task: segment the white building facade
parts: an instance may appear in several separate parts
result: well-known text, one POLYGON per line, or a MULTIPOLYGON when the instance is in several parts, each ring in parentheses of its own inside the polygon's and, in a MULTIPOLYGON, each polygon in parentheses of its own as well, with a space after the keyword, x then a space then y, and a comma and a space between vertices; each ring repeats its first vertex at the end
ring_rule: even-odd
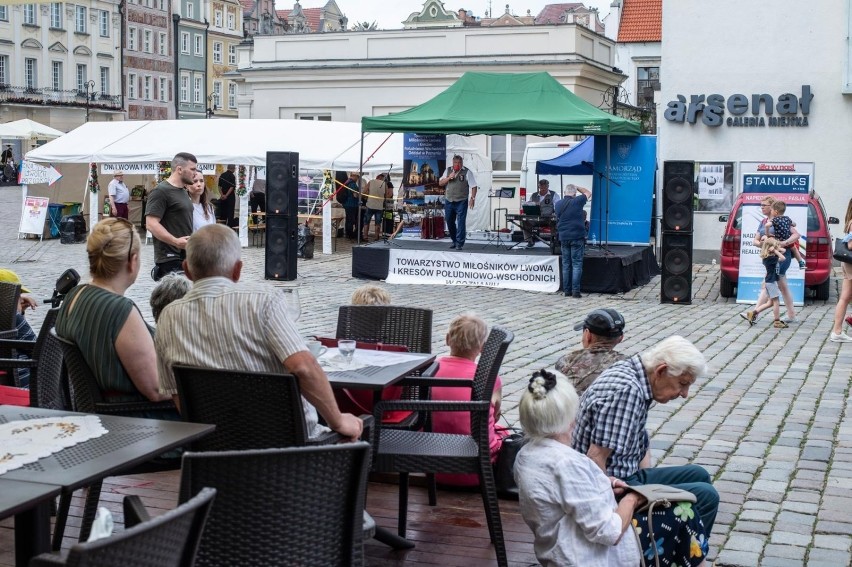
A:
MULTIPOLYGON (((852 177, 852 41, 852 0, 814 0, 802 11, 801 4, 788 0, 765 4, 721 0, 708 9, 706 5, 684 2, 664 2, 663 23, 659 134, 659 156, 661 172, 665 160, 692 160, 702 163, 732 163, 733 198, 741 192, 741 163, 748 162, 814 163, 814 187, 824 202, 828 215, 843 218, 852 193, 849 181, 852 177), (717 126, 710 112, 700 108, 711 94, 724 98, 717 126), (791 101, 785 94, 793 94, 798 102, 795 113, 779 123, 779 99, 791 101), (686 113, 681 121, 673 110, 668 118, 664 111, 681 96, 685 98, 686 113), (768 109, 764 101, 755 109, 752 96, 770 95, 774 104, 768 109), (741 115, 736 102, 742 100, 748 105, 741 115)), ((697 252, 718 253, 725 225, 719 219, 724 210, 696 212, 694 244, 697 252)))

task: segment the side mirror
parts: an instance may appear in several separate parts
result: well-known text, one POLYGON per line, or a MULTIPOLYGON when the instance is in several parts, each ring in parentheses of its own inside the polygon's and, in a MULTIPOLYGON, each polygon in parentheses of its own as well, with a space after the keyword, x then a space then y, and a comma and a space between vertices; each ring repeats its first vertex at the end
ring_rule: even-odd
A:
POLYGON ((828 224, 839 224, 839 219, 836 217, 830 216, 828 219, 828 224))
POLYGON ((721 222, 727 223, 729 219, 729 215, 720 215, 718 220, 721 222))

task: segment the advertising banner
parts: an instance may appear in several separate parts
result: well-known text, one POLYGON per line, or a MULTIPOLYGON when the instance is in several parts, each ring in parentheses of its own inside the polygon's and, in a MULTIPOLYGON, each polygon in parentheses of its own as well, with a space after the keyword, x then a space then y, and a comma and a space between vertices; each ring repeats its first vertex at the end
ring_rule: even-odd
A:
MULTIPOLYGON (((159 171, 159 166, 158 162, 154 162, 124 163, 117 162, 113 163, 102 163, 101 168, 101 174, 112 175, 117 171, 123 171, 126 175, 139 174, 145 174, 156 175, 159 171)), ((205 175, 214 175, 216 171, 216 164, 197 164, 197 168, 205 175)))
POLYGON ((396 284, 458 285, 476 286, 546 292, 555 292, 560 288, 559 257, 550 255, 545 256, 497 255, 492 254, 430 252, 419 250, 391 249, 389 253, 389 270, 386 282, 396 284))
POLYGON ((49 199, 41 197, 33 197, 29 196, 25 198, 19 228, 19 233, 41 235, 43 234, 48 211, 49 199))
POLYGON ((652 205, 656 164, 656 136, 612 136, 610 142, 610 168, 607 170, 607 145, 602 137, 595 140, 595 171, 592 193, 589 239, 612 244, 630 244, 647 245, 650 238, 652 205), (610 184, 598 174, 603 174, 611 178, 610 184))
POLYGON ((51 166, 44 166, 25 160, 22 163, 18 178, 18 183, 27 185, 42 184, 53 185, 56 181, 62 177, 61 173, 51 166))
POLYGON ((441 201, 437 194, 438 180, 444 173, 446 166, 446 136, 438 134, 420 135, 422 134, 405 133, 403 139, 403 173, 402 184, 404 188, 404 198, 408 201, 415 204, 422 204, 428 202, 441 201), (430 194, 430 198, 425 197, 430 194))

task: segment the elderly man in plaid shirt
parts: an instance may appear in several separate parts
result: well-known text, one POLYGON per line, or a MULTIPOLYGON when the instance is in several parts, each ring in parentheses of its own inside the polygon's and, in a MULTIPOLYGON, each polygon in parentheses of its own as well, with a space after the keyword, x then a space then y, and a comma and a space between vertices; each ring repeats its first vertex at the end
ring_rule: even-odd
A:
POLYGON ((666 403, 680 397, 687 398, 690 386, 707 371, 705 359, 693 344, 678 335, 664 340, 644 353, 616 363, 603 372, 586 391, 582 397, 573 435, 573 448, 579 452, 588 455, 607 475, 624 480, 628 485, 659 484, 674 486, 693 493, 697 499, 695 506, 709 537, 718 509, 719 497, 706 470, 697 465, 690 465, 652 468, 648 434, 645 427, 651 402, 666 403))

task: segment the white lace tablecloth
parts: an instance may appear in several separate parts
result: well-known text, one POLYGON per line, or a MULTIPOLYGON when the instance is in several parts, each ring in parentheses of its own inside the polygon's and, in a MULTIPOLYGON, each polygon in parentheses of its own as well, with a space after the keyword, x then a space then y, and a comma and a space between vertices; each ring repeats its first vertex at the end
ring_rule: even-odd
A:
POLYGON ((98 416, 89 415, 87 416, 72 416, 13 421, 0 425, 0 475, 85 441, 102 436, 107 433, 98 416))
POLYGON ((351 363, 347 363, 345 359, 339 353, 335 347, 331 347, 322 355, 318 359, 321 366, 328 372, 357 370, 368 367, 385 367, 407 362, 421 358, 423 356, 409 353, 369 350, 356 349, 351 363))

